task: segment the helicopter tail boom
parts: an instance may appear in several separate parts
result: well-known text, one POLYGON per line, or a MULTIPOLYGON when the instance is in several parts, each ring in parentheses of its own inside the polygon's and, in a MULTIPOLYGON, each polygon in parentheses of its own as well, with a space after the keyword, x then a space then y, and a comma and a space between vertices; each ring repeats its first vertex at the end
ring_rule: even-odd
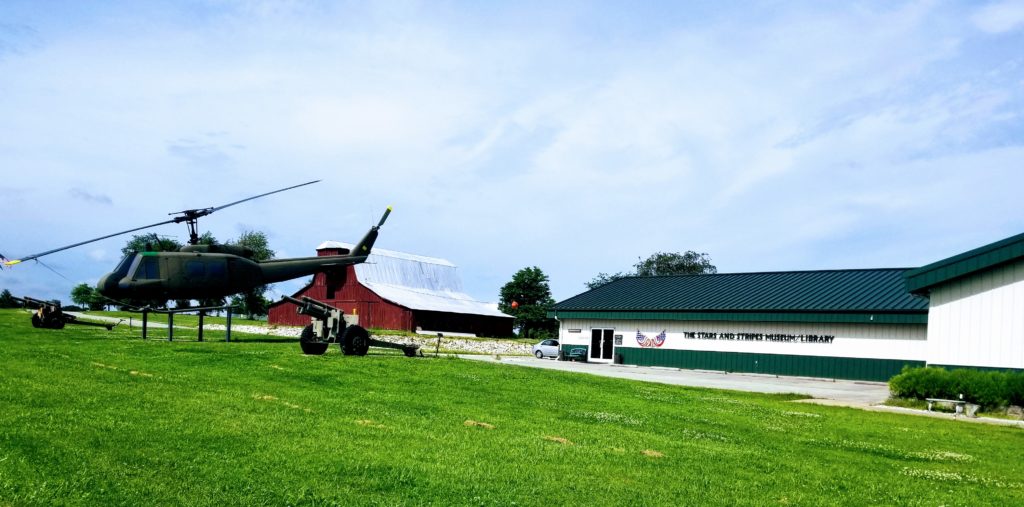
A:
POLYGON ((264 283, 273 283, 323 271, 366 262, 379 233, 379 229, 383 226, 393 208, 389 206, 378 223, 372 227, 362 239, 345 255, 311 257, 298 259, 288 259, 264 261, 259 263, 264 283))
POLYGON ((304 258, 263 261, 258 264, 262 274, 262 283, 275 283, 342 267, 365 262, 367 256, 340 255, 338 256, 324 256, 304 258))

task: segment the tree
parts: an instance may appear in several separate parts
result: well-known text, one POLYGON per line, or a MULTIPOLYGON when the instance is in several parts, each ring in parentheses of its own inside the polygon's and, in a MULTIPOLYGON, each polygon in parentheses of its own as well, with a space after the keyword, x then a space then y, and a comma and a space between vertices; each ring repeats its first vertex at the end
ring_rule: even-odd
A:
POLYGON ((81 307, 87 308, 90 310, 101 310, 105 307, 104 299, 98 293, 94 287, 86 283, 81 283, 73 288, 70 295, 73 303, 81 307))
POLYGON ((620 272, 611 275, 601 272, 595 278, 590 281, 585 283, 588 289, 593 289, 625 277, 632 276, 632 274, 620 272))
MULTIPOLYGON (((237 294, 231 298, 231 305, 237 307, 251 319, 260 316, 266 315, 271 302, 264 296, 270 285, 263 285, 241 294, 237 294)), ((277 254, 269 247, 269 243, 264 233, 257 231, 245 231, 232 243, 249 248, 253 252, 252 259, 258 262, 271 259, 277 254)))
POLYGON ((121 250, 123 256, 138 252, 152 251, 157 252, 165 252, 176 251, 182 247, 182 244, 175 240, 166 237, 162 237, 152 233, 149 234, 133 235, 121 250))
POLYGON ((92 300, 94 296, 94 290, 88 283, 80 283, 72 289, 71 294, 70 293, 72 302, 80 306, 87 306, 92 300))
POLYGON ((266 316, 271 302, 264 295, 267 285, 263 287, 232 296, 230 301, 232 306, 240 309, 240 312, 246 314, 249 319, 253 319, 259 316, 266 316))
MULTIPOLYGON (((198 307, 219 307, 227 305, 227 299, 224 297, 220 297, 218 298, 206 299, 202 299, 198 301, 198 307)), ((220 311, 221 310, 217 310, 216 313, 219 317, 220 311)))
POLYGON ((683 254, 658 252, 653 254, 646 259, 638 261, 634 266, 635 271, 626 273, 621 272, 611 275, 602 272, 590 281, 585 283, 588 289, 592 290, 619 279, 631 276, 655 276, 717 274, 717 268, 713 265, 707 253, 697 253, 693 251, 687 251, 683 254))
POLYGON ((510 282, 506 283, 501 289, 498 307, 500 311, 515 317, 514 327, 519 329, 519 336, 524 337, 533 337, 540 338, 548 336, 557 329, 557 321, 547 317, 547 313, 554 304, 549 285, 549 279, 540 268, 535 266, 522 269, 515 274, 510 282))
POLYGON ((15 300, 12 294, 8 289, 4 289, 0 294, 0 308, 16 308, 20 306, 15 300))
POLYGON ((693 251, 686 251, 684 254, 658 252, 634 265, 637 276, 697 275, 717 273, 717 269, 711 262, 707 253, 697 253, 693 251))
POLYGON ((259 262, 272 259, 276 255, 275 251, 269 248, 269 244, 266 236, 263 232, 251 231, 245 231, 232 243, 252 249, 253 253, 252 259, 259 262))

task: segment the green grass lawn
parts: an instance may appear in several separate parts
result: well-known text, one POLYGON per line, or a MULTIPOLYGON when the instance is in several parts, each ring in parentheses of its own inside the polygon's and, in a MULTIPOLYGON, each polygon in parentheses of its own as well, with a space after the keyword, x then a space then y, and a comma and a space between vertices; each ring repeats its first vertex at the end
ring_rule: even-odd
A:
POLYGON ((792 403, 793 396, 773 396, 687 388, 445 358, 405 358, 398 354, 373 353, 365 357, 343 357, 335 346, 325 356, 302 356, 295 342, 269 342, 255 338, 234 343, 143 341, 123 329, 71 328, 55 331, 32 328, 24 314, 0 309, 0 505, 88 504, 93 505, 359 505, 370 504, 507 505, 611 504, 618 505, 1024 505, 1024 431, 1013 428, 792 403))

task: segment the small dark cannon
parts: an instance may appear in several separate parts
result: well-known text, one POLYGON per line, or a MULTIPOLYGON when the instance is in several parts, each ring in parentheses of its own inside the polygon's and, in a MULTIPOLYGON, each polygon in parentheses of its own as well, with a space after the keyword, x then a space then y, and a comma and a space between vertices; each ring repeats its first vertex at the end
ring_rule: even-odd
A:
POLYGON ((116 324, 103 323, 87 321, 79 319, 72 315, 66 314, 63 311, 59 301, 45 301, 25 296, 20 298, 13 298, 24 306, 22 307, 36 310, 33 314, 31 320, 33 327, 51 329, 62 329, 68 324, 103 327, 110 331, 116 324))

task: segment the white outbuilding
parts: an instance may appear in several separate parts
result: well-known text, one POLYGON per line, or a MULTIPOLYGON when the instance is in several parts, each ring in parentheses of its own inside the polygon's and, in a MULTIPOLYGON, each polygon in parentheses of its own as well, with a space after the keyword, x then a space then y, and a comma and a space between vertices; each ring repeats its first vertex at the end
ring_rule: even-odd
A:
POLYGON ((928 345, 925 359, 929 365, 1008 370, 1024 370, 1024 233, 911 271, 907 273, 907 286, 911 293, 928 297, 929 303, 927 331, 928 345))

